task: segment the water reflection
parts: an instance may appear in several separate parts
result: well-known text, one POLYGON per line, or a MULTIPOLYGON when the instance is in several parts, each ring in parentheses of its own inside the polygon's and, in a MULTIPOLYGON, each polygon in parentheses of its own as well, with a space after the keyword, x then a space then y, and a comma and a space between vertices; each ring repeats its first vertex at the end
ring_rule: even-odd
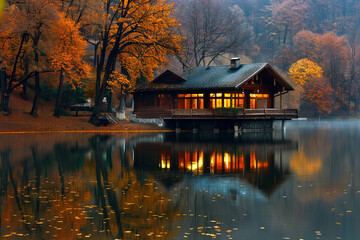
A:
MULTIPOLYGON (((158 189, 158 184, 152 176, 139 178, 133 168, 129 167, 128 160, 122 151, 124 138, 97 135, 92 137, 86 136, 63 136, 64 141, 52 142, 45 136, 38 137, 39 142, 47 144, 29 144, 30 151, 24 151, 23 155, 15 152, 14 148, 8 148, 1 151, 1 194, 0 198, 1 212, 1 236, 5 238, 9 237, 13 239, 24 237, 28 239, 75 239, 82 238, 105 239, 151 239, 155 236, 159 239, 166 239, 176 236, 173 231, 168 230, 168 223, 176 220, 179 209, 171 203, 171 197, 166 193, 158 189)), ((8 143, 15 144, 17 139, 9 136, 8 143)))
MULTIPOLYGON (((196 135, 197 139, 188 140, 194 135, 184 134, 180 136, 176 136, 168 134, 162 141, 158 142, 148 139, 143 139, 136 144, 134 150, 134 164, 137 169, 143 169, 152 172, 159 171, 163 173, 170 172, 174 172, 178 176, 172 180, 178 181, 179 177, 184 173, 195 175, 211 175, 236 176, 246 180, 251 183, 258 189, 263 190, 266 194, 270 194, 289 174, 288 166, 283 166, 282 162, 285 154, 297 150, 297 142, 281 139, 274 140, 271 135, 246 134, 236 138, 232 135, 225 135, 221 136, 224 141, 220 143, 214 140, 210 141, 208 136, 196 135)), ((168 186, 171 179, 166 179, 168 186)))
POLYGON ((108 135, 64 134, 22 135, 0 135, 0 237, 6 239, 213 239, 357 239, 360 233, 357 227, 360 221, 360 165, 358 160, 360 139, 360 121, 339 122, 335 121, 286 123, 286 132, 235 134, 202 134, 108 135))

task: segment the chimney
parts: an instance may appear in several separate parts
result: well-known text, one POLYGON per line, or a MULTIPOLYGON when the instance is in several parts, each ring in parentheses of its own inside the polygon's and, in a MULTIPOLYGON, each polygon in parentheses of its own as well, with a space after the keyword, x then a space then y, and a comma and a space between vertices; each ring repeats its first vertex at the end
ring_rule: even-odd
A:
POLYGON ((239 67, 238 66, 240 65, 240 58, 238 57, 233 57, 235 58, 231 58, 231 69, 235 69, 239 67))

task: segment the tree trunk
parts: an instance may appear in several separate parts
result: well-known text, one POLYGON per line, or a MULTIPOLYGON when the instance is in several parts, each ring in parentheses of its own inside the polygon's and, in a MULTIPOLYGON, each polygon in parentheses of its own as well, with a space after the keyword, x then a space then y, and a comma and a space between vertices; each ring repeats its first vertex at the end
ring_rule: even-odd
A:
MULTIPOLYGON (((25 81, 22 85, 23 89, 22 98, 26 100, 28 100, 27 84, 27 81, 25 81)), ((25 66, 24 75, 25 79, 27 75, 28 77, 29 71, 29 61, 27 60, 25 60, 25 66)))
POLYGON ((125 109, 125 96, 121 91, 120 100, 119 111, 124 111, 125 109))
POLYGON ((1 95, 1 110, 5 112, 5 113, 9 113, 10 112, 9 107, 9 94, 6 93, 7 83, 6 79, 6 75, 5 70, 1 70, 0 73, 0 77, 1 95))
POLYGON ((97 60, 97 50, 100 42, 99 42, 95 44, 94 45, 94 57, 93 66, 96 67, 98 61, 97 60))
POLYGON ((30 113, 33 117, 37 118, 38 116, 37 112, 39 99, 40 97, 40 90, 41 92, 40 85, 40 77, 39 72, 36 72, 35 77, 35 97, 34 97, 32 109, 30 113))
POLYGON ((288 29, 288 24, 286 24, 284 32, 283 44, 286 44, 288 29))
POLYGON ((59 85, 57 98, 54 114, 55 117, 60 117, 61 104, 62 96, 64 81, 64 70, 62 69, 61 68, 60 75, 59 85))
POLYGON ((112 73, 113 65, 115 63, 117 55, 116 51, 112 51, 109 56, 108 59, 108 61, 105 68, 105 72, 102 84, 101 85, 101 89, 100 89, 98 97, 96 99, 92 115, 89 121, 91 123, 96 124, 97 118, 100 112, 100 109, 99 109, 108 87, 107 82, 111 73, 112 73))
POLYGON ((107 111, 108 113, 112 113, 112 96, 113 94, 111 90, 109 92, 109 96, 107 97, 107 101, 108 105, 107 106, 107 111))

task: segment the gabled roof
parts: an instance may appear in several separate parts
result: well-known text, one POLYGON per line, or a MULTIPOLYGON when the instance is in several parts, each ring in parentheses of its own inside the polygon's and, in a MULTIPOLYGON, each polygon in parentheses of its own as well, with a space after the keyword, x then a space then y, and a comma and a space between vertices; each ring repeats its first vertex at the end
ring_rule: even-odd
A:
POLYGON ((294 90, 292 86, 282 77, 267 63, 254 63, 252 64, 242 64, 235 68, 231 68, 229 65, 223 66, 199 67, 184 73, 184 77, 182 78, 168 70, 162 74, 151 83, 141 86, 136 89, 138 91, 165 90, 196 90, 203 89, 201 90, 210 89, 235 89, 239 88, 249 81, 255 76, 261 72, 266 71, 272 75, 287 91, 294 90), (167 81, 165 79, 172 79, 173 76, 175 80, 167 81))
POLYGON ((186 81, 185 79, 179 76, 173 72, 169 70, 167 70, 161 74, 151 82, 154 83, 169 83, 167 84, 176 83, 181 83, 186 81))

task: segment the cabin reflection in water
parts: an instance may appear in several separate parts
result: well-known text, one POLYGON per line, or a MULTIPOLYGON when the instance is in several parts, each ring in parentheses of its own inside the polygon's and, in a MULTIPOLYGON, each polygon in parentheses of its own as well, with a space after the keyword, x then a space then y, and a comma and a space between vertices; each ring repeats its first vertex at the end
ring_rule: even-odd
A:
MULTIPOLYGON (((263 171, 268 169, 269 165, 269 161, 271 161, 271 155, 264 156, 263 154, 256 154, 255 150, 253 150, 247 155, 243 153, 214 152, 210 153, 209 157, 204 164, 204 151, 202 150, 198 151, 196 150, 193 152, 187 151, 183 152, 179 152, 178 157, 174 160, 178 162, 177 167, 179 171, 184 172, 191 172, 194 174, 200 175, 204 173, 218 174, 221 173, 241 173, 247 170, 254 171, 263 171), (245 164, 245 159, 249 158, 248 164, 245 164), (206 168, 204 171, 204 165, 206 168)), ((170 169, 171 163, 171 152, 162 152, 159 167, 162 169, 170 169)))
POLYGON ((233 175, 238 175, 243 179, 245 179, 260 189, 270 194, 274 188, 284 180, 289 173, 287 165, 282 162, 287 161, 285 156, 289 155, 285 153, 297 149, 297 144, 289 141, 253 142, 226 142, 222 143, 210 142, 188 142, 166 141, 161 143, 151 142, 142 142, 137 144, 135 148, 135 167, 156 172, 161 179, 167 178, 168 181, 172 173, 177 174, 181 173, 195 175, 216 175, 225 177, 229 174, 233 175))

